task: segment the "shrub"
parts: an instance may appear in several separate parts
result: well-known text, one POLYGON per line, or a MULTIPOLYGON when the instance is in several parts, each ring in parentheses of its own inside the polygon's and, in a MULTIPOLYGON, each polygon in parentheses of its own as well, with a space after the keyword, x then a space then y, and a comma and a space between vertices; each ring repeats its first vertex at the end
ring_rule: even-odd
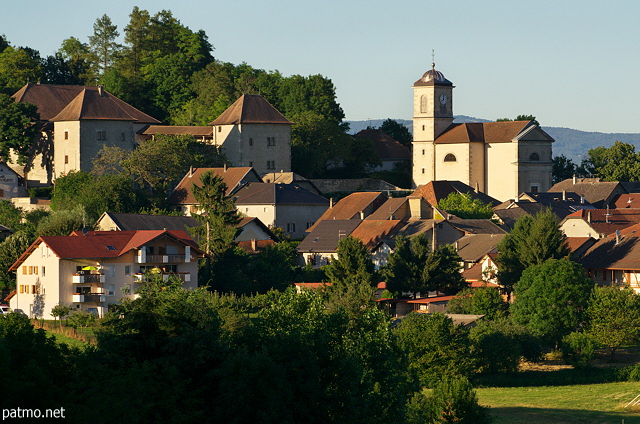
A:
POLYGON ((479 405, 474 389, 465 377, 457 376, 445 376, 436 386, 431 395, 426 395, 424 391, 415 394, 411 399, 408 405, 408 422, 412 424, 424 423, 441 424, 449 423, 470 424, 482 424, 492 422, 487 410, 479 405))
POLYGON ((69 325, 75 329, 82 328, 90 326, 96 322, 97 318, 95 314, 82 311, 75 311, 68 317, 67 321, 68 325, 69 325))
POLYGON ((595 340, 588 334, 580 332, 573 332, 562 338, 561 349, 562 355, 564 362, 576 368, 583 368, 588 367, 595 356, 597 346, 595 340))

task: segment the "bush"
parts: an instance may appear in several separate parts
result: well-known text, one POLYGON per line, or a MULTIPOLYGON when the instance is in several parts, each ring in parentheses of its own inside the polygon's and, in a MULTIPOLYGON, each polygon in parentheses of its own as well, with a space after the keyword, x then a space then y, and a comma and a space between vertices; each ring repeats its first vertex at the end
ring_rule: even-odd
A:
POLYGON ((490 423, 491 419, 487 410, 479 405, 474 389, 465 377, 457 376, 445 376, 436 386, 431 395, 426 395, 424 391, 414 395, 408 404, 408 422, 412 424, 424 423, 443 424, 447 423, 472 424, 479 424, 490 423))
POLYGON ((87 327, 93 325, 97 321, 97 317, 95 314, 82 311, 75 311, 69 316, 66 323, 75 329, 87 327))
POLYGON ((564 362, 576 368, 584 368, 590 365, 595 356, 597 346, 595 340, 588 334, 580 332, 574 332, 569 334, 562 339, 561 348, 562 355, 564 362))

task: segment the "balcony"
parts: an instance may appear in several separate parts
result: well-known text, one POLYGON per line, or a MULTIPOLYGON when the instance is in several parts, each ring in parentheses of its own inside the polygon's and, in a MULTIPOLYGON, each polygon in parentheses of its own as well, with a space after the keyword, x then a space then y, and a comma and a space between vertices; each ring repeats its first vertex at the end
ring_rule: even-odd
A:
POLYGON ((101 303, 106 301, 106 297, 104 294, 94 293, 88 294, 73 294, 72 301, 76 303, 101 303))
POLYGON ((174 273, 157 273, 145 274, 139 273, 133 275, 137 283, 144 283, 150 281, 153 277, 158 276, 162 276, 162 281, 168 281, 170 277, 176 278, 180 280, 184 283, 186 282, 190 282, 190 272, 176 272, 174 273))
POLYGON ((74 274, 72 280, 73 284, 89 284, 96 283, 101 284, 105 282, 105 275, 101 274, 74 274))

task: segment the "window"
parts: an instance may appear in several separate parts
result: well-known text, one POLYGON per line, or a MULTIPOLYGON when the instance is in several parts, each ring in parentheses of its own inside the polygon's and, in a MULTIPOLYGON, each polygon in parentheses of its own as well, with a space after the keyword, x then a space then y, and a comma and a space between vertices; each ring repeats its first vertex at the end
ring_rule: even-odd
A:
POLYGON ((65 155, 64 159, 64 163, 67 164, 69 163, 69 160, 68 155, 65 155))
POLYGON ((267 169, 272 170, 276 169, 275 168, 275 161, 267 161, 267 169))
POLYGON ((25 275, 27 274, 27 266, 22 266, 22 274, 25 275))
POLYGON ((422 131, 425 131, 425 125, 422 125, 422 131))
POLYGON ((19 289, 19 293, 22 294, 24 293, 24 287, 25 287, 24 285, 20 285, 19 289))
POLYGON ((46 274, 45 266, 42 266, 41 269, 41 274, 44 278, 46 274))
POLYGON ((267 146, 275 146, 275 137, 267 137, 267 146))
POLYGON ((253 138, 249 138, 248 142, 249 146, 253 146, 253 138))
POLYGON ((121 141, 125 141, 125 133, 121 133, 121 141))
POLYGON ((131 267, 130 265, 126 265, 124 268, 124 274, 127 275, 131 275, 131 267))
POLYGON ((222 130, 221 126, 218 126, 217 130, 219 131, 217 132, 221 132, 221 128, 222 130))
POLYGON ((309 229, 312 225, 313 227, 314 222, 307 222, 306 225, 306 229, 309 229))
POLYGON ((294 229, 296 228, 295 223, 287 223, 287 232, 293 232, 297 231, 294 229))
POLYGON ((421 171, 422 174, 425 174, 425 168, 422 168, 421 171))
POLYGON ((115 251, 116 249, 116 247, 111 245, 106 245, 107 250, 111 251, 115 251))
POLYGON ((64 132, 64 140, 68 140, 69 138, 69 132, 70 131, 66 130, 64 132))
POLYGON ((425 151, 423 148, 422 153, 422 155, 425 155, 425 151))
POLYGON ((115 266, 111 265, 110 264, 107 268, 108 272, 108 276, 110 277, 114 277, 115 273, 115 266))
POLYGON ((540 184, 538 183, 532 183, 530 186, 530 192, 534 193, 538 193, 540 188, 540 184))
POLYGON ((422 95, 420 99, 420 109, 421 113, 425 113, 428 112, 428 96, 426 95, 422 95))
POLYGON ((449 153, 445 156, 444 161, 445 162, 456 162, 457 160, 454 154, 450 153, 449 153))
POLYGON ((253 161, 249 161, 249 166, 252 167, 253 167, 253 161))
POLYGON ((100 141, 102 141, 106 140, 106 130, 97 130, 96 133, 96 139, 100 141))
POLYGON ((30 266, 28 268, 28 274, 31 275, 33 274, 33 268, 34 267, 30 266))
POLYGON ((111 284, 108 287, 108 296, 114 296, 115 294, 115 285, 111 284))
POLYGON ((538 153, 535 152, 531 154, 529 160, 532 161, 540 161, 540 155, 539 157, 538 153))
POLYGON ((31 288, 31 293, 35 295, 35 294, 39 294, 39 290, 37 285, 32 285, 31 288))

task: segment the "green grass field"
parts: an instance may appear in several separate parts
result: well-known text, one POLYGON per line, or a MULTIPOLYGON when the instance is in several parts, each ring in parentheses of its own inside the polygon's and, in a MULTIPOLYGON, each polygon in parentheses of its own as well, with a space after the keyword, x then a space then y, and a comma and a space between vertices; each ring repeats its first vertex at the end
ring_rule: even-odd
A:
POLYGON ((640 382, 621 382, 615 383, 562 386, 491 388, 480 388, 476 390, 480 405, 490 406, 490 411, 495 420, 495 424, 576 424, 581 423, 610 424, 640 424, 640 408, 636 408, 635 413, 624 409, 624 406, 640 393, 640 382))

